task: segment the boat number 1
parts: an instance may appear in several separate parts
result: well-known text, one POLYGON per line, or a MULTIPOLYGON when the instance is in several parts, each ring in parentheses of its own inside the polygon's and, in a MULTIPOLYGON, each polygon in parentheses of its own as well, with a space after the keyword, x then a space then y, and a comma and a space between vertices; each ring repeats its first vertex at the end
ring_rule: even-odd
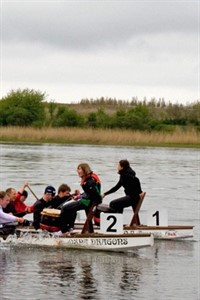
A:
POLYGON ((168 215, 167 210, 162 208, 163 209, 153 208, 149 210, 148 210, 146 214, 146 222, 147 226, 168 226, 168 215))
POLYGON ((106 231, 109 232, 115 232, 118 230, 113 228, 117 221, 117 218, 113 215, 109 215, 107 218, 108 221, 112 220, 112 222, 108 227, 106 231))
POLYGON ((152 217, 156 217, 156 225, 159 226, 159 211, 156 211, 152 216, 152 217))

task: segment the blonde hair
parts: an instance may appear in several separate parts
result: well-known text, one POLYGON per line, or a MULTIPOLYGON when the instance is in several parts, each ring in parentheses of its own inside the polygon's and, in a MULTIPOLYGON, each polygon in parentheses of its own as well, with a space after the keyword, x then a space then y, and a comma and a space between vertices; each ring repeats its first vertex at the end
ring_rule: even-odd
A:
POLYGON ((12 192, 16 192, 17 191, 13 188, 8 188, 6 189, 6 193, 9 197, 12 193, 12 192))
POLYGON ((92 171, 90 167, 87 163, 82 163, 78 165, 77 169, 81 168, 83 171, 84 177, 85 177, 92 172, 92 171))

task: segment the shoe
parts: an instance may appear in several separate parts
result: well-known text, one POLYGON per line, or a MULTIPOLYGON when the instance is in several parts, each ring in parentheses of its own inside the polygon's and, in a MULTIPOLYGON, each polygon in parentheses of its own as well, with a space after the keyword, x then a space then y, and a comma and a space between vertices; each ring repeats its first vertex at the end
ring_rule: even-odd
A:
POLYGON ((63 235, 62 231, 56 231, 58 232, 54 232, 53 235, 53 236, 58 237, 63 235))
POLYGON ((72 235, 71 234, 70 232, 66 232, 62 234, 63 237, 67 237, 72 235))

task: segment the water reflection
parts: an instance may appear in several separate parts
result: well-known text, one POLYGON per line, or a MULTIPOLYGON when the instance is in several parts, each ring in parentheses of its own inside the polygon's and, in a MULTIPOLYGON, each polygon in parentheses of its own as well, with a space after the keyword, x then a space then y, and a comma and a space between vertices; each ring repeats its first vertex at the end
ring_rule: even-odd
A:
POLYGON ((78 285, 80 288, 80 294, 79 292, 80 299, 99 299, 95 297, 98 290, 97 288, 98 284, 93 274, 92 266, 82 262, 81 267, 80 265, 81 271, 79 274, 78 285))
POLYGON ((140 277, 141 271, 140 269, 135 269, 134 266, 128 265, 127 263, 123 265, 122 272, 121 282, 119 285, 121 289, 127 292, 132 290, 136 290, 135 291, 139 288, 140 280, 139 281, 140 277))
POLYGON ((120 288, 122 293, 127 292, 136 291, 139 287, 139 279, 142 272, 142 267, 143 259, 134 253, 128 254, 117 254, 93 252, 86 253, 82 251, 71 250, 64 254, 60 251, 42 259, 38 264, 39 268, 38 274, 39 274, 43 286, 49 285, 53 285, 61 289, 64 294, 74 294, 74 288, 76 291, 75 296, 79 299, 101 299, 102 295, 110 290, 114 290, 120 288), (63 292, 63 287, 67 290, 63 292))

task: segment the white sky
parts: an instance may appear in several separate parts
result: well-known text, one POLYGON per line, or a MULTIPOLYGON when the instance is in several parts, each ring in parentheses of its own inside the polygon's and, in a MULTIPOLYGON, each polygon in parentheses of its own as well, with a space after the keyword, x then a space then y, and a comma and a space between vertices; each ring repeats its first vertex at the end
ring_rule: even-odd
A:
POLYGON ((6 96, 8 92, 12 90, 28 88, 43 91, 48 95, 47 100, 70 103, 79 101, 84 98, 91 98, 108 97, 125 100, 130 100, 135 97, 142 101, 145 96, 149 101, 153 96, 157 99, 163 98, 167 101, 183 103, 190 103, 200 99, 200 0, 178 1, 174 0, 118 1, 101 0, 59 1, 28 0, 18 1, 0 0, 1 18, 1 38, 0 55, 1 61, 0 98, 6 96))

